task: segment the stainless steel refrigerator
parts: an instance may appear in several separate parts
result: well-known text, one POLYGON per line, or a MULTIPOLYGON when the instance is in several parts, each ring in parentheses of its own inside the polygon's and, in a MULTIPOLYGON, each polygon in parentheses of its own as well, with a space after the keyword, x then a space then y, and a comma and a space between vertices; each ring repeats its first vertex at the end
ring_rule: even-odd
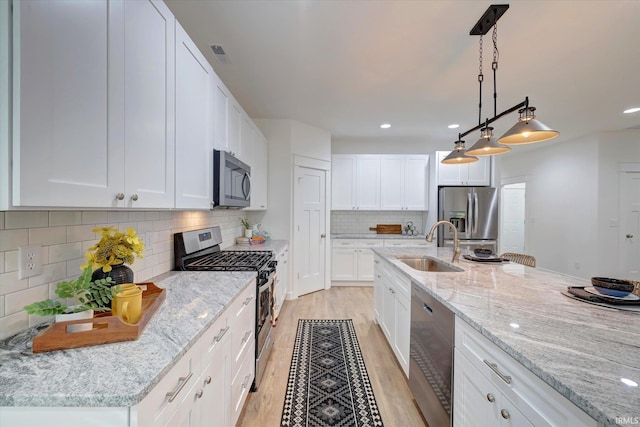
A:
MULTIPOLYGON (((461 248, 466 248, 471 250, 475 248, 489 248, 496 254, 498 231, 498 189, 489 187, 440 187, 438 191, 438 219, 450 221, 457 229, 461 248)), ((453 246, 453 231, 448 227, 441 226, 438 230, 438 246, 453 246)))

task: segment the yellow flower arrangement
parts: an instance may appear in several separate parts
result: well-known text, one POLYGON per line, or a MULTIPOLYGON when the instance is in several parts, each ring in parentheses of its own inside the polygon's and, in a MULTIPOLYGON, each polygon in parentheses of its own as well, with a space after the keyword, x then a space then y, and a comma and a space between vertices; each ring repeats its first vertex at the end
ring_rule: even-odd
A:
POLYGON ((135 232, 133 228, 129 228, 124 234, 114 227, 99 227, 93 229, 93 232, 102 232, 101 240, 89 249, 85 255, 87 262, 81 266, 81 270, 90 265, 94 269, 101 268, 106 273, 112 270, 112 266, 122 264, 132 264, 135 257, 143 258, 144 246, 135 232))

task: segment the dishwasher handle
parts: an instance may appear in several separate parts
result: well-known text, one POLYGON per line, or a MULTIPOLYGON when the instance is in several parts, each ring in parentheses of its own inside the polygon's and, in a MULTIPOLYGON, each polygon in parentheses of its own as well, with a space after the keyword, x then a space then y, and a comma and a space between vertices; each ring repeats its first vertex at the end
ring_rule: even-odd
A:
POLYGON ((434 315, 433 310, 428 304, 423 302, 423 307, 424 311, 425 311, 431 315, 434 315))

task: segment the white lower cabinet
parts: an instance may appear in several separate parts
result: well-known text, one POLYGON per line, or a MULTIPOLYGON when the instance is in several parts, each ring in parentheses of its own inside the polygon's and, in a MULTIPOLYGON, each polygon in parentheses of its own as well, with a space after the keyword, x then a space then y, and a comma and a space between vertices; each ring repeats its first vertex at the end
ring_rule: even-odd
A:
POLYGON ((380 239, 334 239, 332 243, 332 260, 331 281, 374 281, 374 255, 371 248, 376 247, 382 247, 384 242, 380 239))
POLYGON ((502 350, 461 319, 456 317, 455 331, 453 427, 490 427, 503 426, 570 427, 575 426, 596 427, 598 423, 502 350))
POLYGON ((410 306, 411 284, 409 279, 393 271, 391 267, 384 260, 376 256, 374 262, 375 267, 374 292, 374 315, 405 374, 408 378, 409 370, 410 326, 410 306))
POLYGON ((288 288, 289 267, 288 258, 288 247, 287 245, 276 254, 277 267, 276 265, 276 276, 275 280, 276 282, 274 290, 274 302, 273 313, 272 313, 274 320, 277 320, 280 311, 285 301, 288 288))
POLYGON ((437 244, 434 242, 427 242, 425 238, 419 239, 410 239, 407 238, 403 239, 384 239, 384 247, 389 247, 393 248, 402 247, 433 247, 437 244))

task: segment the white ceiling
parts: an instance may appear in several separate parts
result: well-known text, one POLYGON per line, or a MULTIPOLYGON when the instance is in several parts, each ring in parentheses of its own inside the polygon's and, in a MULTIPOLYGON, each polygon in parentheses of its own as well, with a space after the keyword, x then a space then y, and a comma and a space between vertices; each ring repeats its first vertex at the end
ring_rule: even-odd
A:
MULTIPOLYGON (((436 143, 451 148, 458 134, 478 124, 478 36, 469 36, 469 31, 491 3, 479 1, 237 0, 164 0, 210 62, 214 70, 252 118, 292 118, 330 131, 334 140, 376 140, 436 143), (220 43, 230 59, 227 64, 217 60, 208 46, 220 43), (387 131, 378 128, 383 121, 393 124, 387 131), (449 123, 460 123, 458 131, 446 128, 449 123)), ((622 114, 623 109, 640 105, 640 1, 554 1, 514 0, 498 23, 499 70, 497 75, 498 113, 529 97, 541 121, 561 132, 558 142, 596 132, 640 127, 640 113, 622 114)), ((492 44, 490 31, 484 38, 483 118, 493 116, 492 44)), ((494 123, 498 137, 517 120, 517 112, 494 123)), ((479 137, 479 133, 466 137, 468 147, 479 137)))

